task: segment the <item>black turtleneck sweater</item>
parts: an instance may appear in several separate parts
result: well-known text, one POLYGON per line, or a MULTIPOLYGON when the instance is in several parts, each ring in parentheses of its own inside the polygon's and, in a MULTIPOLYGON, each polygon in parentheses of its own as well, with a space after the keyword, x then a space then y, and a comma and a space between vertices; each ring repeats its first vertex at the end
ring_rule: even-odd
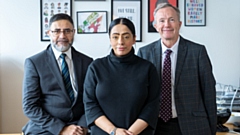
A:
POLYGON ((141 119, 148 123, 149 126, 139 135, 151 135, 156 126, 158 118, 159 106, 159 81, 157 72, 155 66, 151 63, 139 57, 134 54, 134 49, 132 49, 130 53, 125 56, 121 57, 116 57, 112 49, 111 54, 103 58, 97 59, 89 66, 85 80, 84 87, 84 95, 85 113, 88 125, 91 129, 91 135, 108 135, 108 134, 96 126, 94 122, 99 116, 105 115, 116 127, 128 129, 137 119, 141 119))

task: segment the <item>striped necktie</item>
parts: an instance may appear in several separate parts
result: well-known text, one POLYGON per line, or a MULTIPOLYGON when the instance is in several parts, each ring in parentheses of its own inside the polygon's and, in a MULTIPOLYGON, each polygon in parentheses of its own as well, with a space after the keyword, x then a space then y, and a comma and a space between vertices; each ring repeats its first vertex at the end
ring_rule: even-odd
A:
POLYGON ((172 51, 169 49, 167 50, 166 51, 166 56, 164 60, 163 70, 162 77, 162 89, 161 100, 160 113, 160 117, 161 117, 163 121, 167 122, 171 117, 172 119, 172 107, 171 90, 171 62, 170 55, 172 51))
POLYGON ((60 57, 62 60, 61 68, 62 72, 63 82, 64 80, 65 87, 67 91, 71 101, 73 104, 74 99, 74 95, 73 90, 71 83, 70 76, 67 63, 65 60, 66 53, 65 55, 64 53, 60 55, 60 57))

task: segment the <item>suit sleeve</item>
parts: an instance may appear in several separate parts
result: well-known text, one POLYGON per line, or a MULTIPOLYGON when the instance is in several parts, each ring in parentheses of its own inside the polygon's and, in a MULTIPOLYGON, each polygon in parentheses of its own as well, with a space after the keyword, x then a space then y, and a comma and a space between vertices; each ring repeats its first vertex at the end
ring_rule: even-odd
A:
POLYGON ((37 125, 42 128, 52 133, 53 134, 59 134, 59 133, 65 125, 65 123, 55 117, 52 116, 45 111, 41 106, 41 102, 44 102, 44 100, 41 100, 41 93, 40 80, 40 76, 34 64, 31 60, 32 59, 26 59, 24 67, 24 71, 23 90, 23 110, 25 115, 32 121, 37 125))
POLYGON ((202 91, 203 99, 206 109, 208 115, 209 123, 211 129, 212 135, 214 135, 216 134, 217 116, 216 97, 216 93, 215 86, 216 83, 212 72, 212 66, 206 50, 205 47, 202 47, 202 49, 200 53, 199 62, 199 70, 201 87, 202 91))
POLYGON ((82 115, 78 122, 78 124, 79 126, 87 128, 87 125, 85 113, 84 115, 82 115))

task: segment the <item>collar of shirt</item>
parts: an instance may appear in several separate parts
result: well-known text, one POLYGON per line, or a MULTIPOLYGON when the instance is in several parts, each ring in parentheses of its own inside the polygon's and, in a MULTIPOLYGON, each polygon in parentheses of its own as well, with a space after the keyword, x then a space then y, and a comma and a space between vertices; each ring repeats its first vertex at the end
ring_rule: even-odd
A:
POLYGON ((172 51, 171 56, 170 54, 171 60, 171 81, 172 87, 171 85, 172 93, 172 114, 173 118, 177 117, 177 114, 175 104, 174 94, 175 78, 176 65, 177 59, 177 55, 178 49, 180 38, 180 36, 179 36, 177 41, 171 48, 167 48, 162 42, 162 41, 161 39, 162 53, 162 67, 163 65, 163 64, 165 56, 165 52, 167 49, 171 49, 172 51))
POLYGON ((177 54, 178 47, 180 39, 180 36, 179 36, 177 41, 171 48, 167 48, 162 41, 161 39, 162 54, 163 55, 164 55, 166 50, 168 49, 173 50, 171 51, 175 54, 177 54))
MULTIPOLYGON (((60 56, 63 52, 60 52, 53 47, 53 45, 51 45, 53 52, 55 56, 56 60, 58 60, 60 56)), ((71 47, 65 52, 64 52, 70 60, 71 62, 72 58, 71 51, 71 47)))
MULTIPOLYGON (((66 61, 68 64, 70 76, 71 82, 73 88, 75 99, 77 96, 76 84, 75 82, 74 69, 72 61, 71 48, 71 47, 65 52, 64 53, 67 55, 68 59, 67 57, 66 61)), ((61 73, 61 63, 60 56, 63 52, 60 52, 53 47, 53 45, 51 45, 53 52, 58 63, 58 65, 61 73)))

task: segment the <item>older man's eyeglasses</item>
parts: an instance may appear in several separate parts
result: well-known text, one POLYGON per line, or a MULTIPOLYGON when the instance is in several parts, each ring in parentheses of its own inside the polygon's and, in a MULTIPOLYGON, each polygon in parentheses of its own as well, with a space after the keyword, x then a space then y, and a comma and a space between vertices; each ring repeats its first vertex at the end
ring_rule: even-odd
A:
POLYGON ((54 36, 58 36, 62 33, 65 35, 69 35, 75 30, 71 29, 65 29, 61 31, 60 29, 56 29, 56 30, 51 31, 54 36))

